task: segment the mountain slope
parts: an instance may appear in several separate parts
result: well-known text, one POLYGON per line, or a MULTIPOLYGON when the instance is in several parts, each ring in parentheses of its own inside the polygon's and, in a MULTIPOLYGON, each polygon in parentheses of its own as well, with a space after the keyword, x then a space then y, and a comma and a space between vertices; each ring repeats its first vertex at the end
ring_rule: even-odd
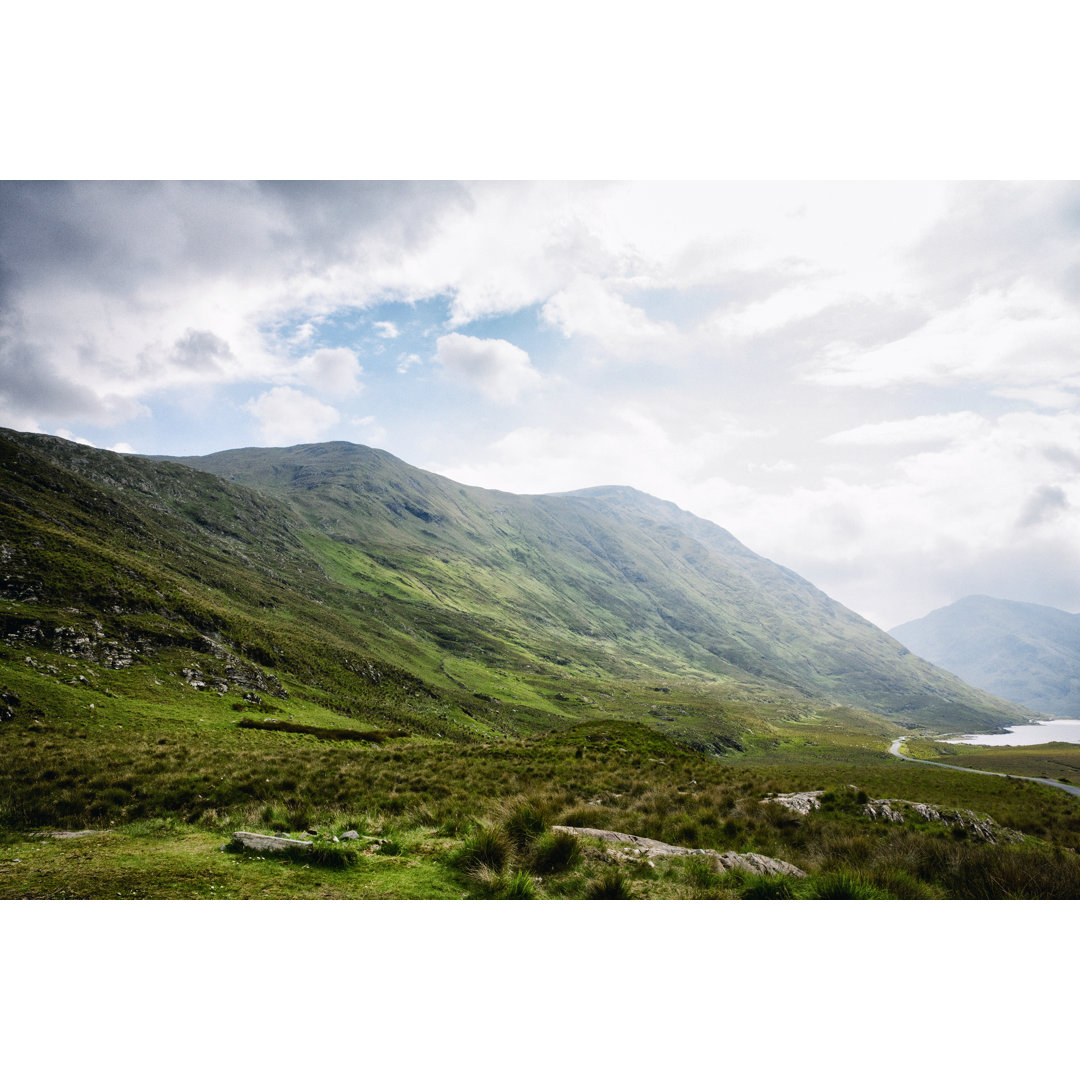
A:
POLYGON ((1065 716, 1080 716, 1080 616, 1042 605, 995 599, 985 596, 970 596, 896 628, 890 633, 917 654, 954 673, 972 685, 1041 712, 1065 716))
POLYGON ((560 652, 588 658, 596 674, 633 675, 636 666, 687 676, 762 681, 822 700, 864 707, 896 718, 950 729, 988 727, 1019 718, 1019 711, 974 690, 911 655, 902 646, 791 572, 754 554, 721 528, 629 488, 602 488, 559 495, 520 496, 468 487, 409 466, 386 453, 344 442, 277 449, 248 449, 175 460, 281 499, 305 519, 309 547, 336 580, 375 597, 418 637, 433 637, 449 654, 478 658, 468 647, 473 629, 558 662, 560 652))

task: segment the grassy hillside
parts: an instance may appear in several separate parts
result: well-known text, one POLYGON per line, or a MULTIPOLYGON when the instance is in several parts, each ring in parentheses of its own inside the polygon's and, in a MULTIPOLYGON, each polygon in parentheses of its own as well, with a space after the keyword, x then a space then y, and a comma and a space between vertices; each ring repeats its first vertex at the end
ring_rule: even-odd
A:
POLYGON ((538 658, 587 657, 595 672, 632 676, 641 666, 694 679, 771 683, 798 695, 869 709, 901 720, 951 730, 978 730, 1020 718, 1022 711, 982 694, 928 664, 793 573, 754 554, 723 529, 629 488, 608 488, 551 496, 519 496, 467 487, 411 467, 384 452, 342 443, 275 449, 246 449, 183 460, 188 464, 277 497, 304 516, 310 548, 338 581, 372 595, 420 637, 459 655, 476 629, 538 658))
POLYGON ((1050 607, 973 595, 894 629, 892 634, 914 652, 980 688, 1034 710, 1058 716, 1080 716, 1080 616, 1050 607))
POLYGON ((932 728, 997 725, 1010 711, 905 656, 895 643, 791 573, 755 556, 722 530, 626 488, 527 498, 462 487, 365 448, 335 445, 214 456, 222 476, 173 462, 120 456, 41 436, 0 433, 0 897, 803 897, 1080 896, 1080 819, 1068 796, 1001 779, 926 769, 889 758, 888 742, 923 716, 932 728), (611 828, 693 848, 755 852, 789 861, 809 875, 794 884, 720 872, 703 856, 620 860, 598 842, 568 839, 553 826, 611 828), (993 850, 940 823, 870 821, 862 811, 868 797, 927 799, 985 814, 1028 837, 993 850), (317 835, 311 852, 297 863, 227 850, 234 829, 317 835), (824 807, 807 819, 762 800, 769 792, 826 788, 824 807))

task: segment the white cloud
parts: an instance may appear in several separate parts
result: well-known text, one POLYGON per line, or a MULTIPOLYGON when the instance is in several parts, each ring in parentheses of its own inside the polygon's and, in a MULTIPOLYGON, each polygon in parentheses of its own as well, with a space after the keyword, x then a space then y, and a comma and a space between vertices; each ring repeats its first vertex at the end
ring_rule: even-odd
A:
POLYGON ((373 324, 377 335, 383 338, 392 339, 397 338, 400 332, 396 325, 390 321, 378 321, 373 324))
POLYGON ((506 403, 514 402, 523 392, 537 388, 542 380, 540 373, 533 367, 528 353, 509 342, 501 339, 482 339, 456 333, 440 336, 436 346, 436 359, 451 378, 474 387, 493 400, 506 403))
POLYGON ((955 413, 928 415, 907 419, 866 424, 830 435, 822 440, 825 444, 840 446, 891 446, 916 443, 951 442, 967 438, 989 427, 989 421, 969 411, 955 413))
POLYGON ((674 326, 658 324, 649 319, 644 311, 628 303, 608 284, 595 278, 579 276, 548 300, 541 310, 543 319, 560 330, 565 337, 583 336, 595 339, 606 351, 618 354, 645 345, 656 345, 675 333, 674 326))
POLYGON ((1080 312, 1070 303, 1022 279, 1008 288, 972 296, 958 306, 943 310, 914 332, 876 348, 865 350, 837 340, 823 360, 808 371, 807 378, 824 386, 881 389, 908 384, 939 386, 980 383, 1014 396, 1025 396, 1025 388, 1042 389, 1048 385, 1080 392, 1080 312))
POLYGON ((654 400, 614 400, 603 410, 597 410, 591 400, 578 400, 572 392, 561 400, 557 409, 548 410, 546 423, 518 427, 489 443, 476 447, 473 457, 428 462, 428 468, 467 483, 522 492, 544 493, 596 485, 625 484, 658 496, 683 501, 705 489, 728 494, 732 484, 721 476, 725 463, 762 438, 762 432, 747 427, 736 417, 714 411, 691 417, 671 410, 654 400))
POLYGON ((379 424, 374 416, 370 415, 359 418, 354 418, 349 421, 350 426, 358 430, 358 436, 364 444, 371 446, 382 447, 387 437, 387 430, 379 424))
POLYGON ((718 520, 757 551, 791 567, 886 628, 920 615, 973 591, 1065 607, 1080 606, 1080 579, 1069 578, 1080 561, 1080 476, 1080 417, 1023 412, 961 425, 962 433, 942 445, 892 460, 889 470, 867 468, 861 477, 826 477, 819 482, 776 493, 751 491, 725 504, 699 504, 696 511, 718 520), (1037 568, 1052 550, 1054 562, 1043 565, 1041 586, 1037 568))
POLYGON ((292 387, 278 386, 245 403, 244 409, 259 421, 261 437, 266 445, 279 446, 316 441, 341 420, 338 410, 292 387))
POLYGON ((363 384, 359 382, 359 377, 364 371, 352 349, 342 347, 321 349, 303 358, 295 369, 295 377, 306 385, 322 393, 338 396, 348 396, 357 394, 363 390, 363 384))
POLYGON ((65 428, 56 429, 55 435, 61 438, 87 447, 94 447, 95 444, 90 440, 77 435, 65 428))
POLYGON ((414 353, 404 354, 399 355, 398 361, 396 369, 399 374, 406 374, 410 368, 422 363, 420 356, 414 353))
POLYGON ((747 462, 747 469, 752 472, 774 473, 776 474, 797 472, 797 466, 793 463, 785 459, 781 459, 771 463, 761 463, 747 462))

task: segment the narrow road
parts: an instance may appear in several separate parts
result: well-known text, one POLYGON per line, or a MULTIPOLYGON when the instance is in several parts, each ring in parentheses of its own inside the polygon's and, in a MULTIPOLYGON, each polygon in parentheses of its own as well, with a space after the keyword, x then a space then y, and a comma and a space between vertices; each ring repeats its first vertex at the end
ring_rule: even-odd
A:
POLYGON ((893 742, 890 747, 890 753, 905 761, 925 765, 939 767, 972 773, 1031 781, 1060 789, 1072 795, 1080 797, 1080 787, 1041 777, 1019 776, 1015 774, 1006 774, 948 764, 940 762, 928 761, 908 757, 900 752, 900 748, 907 737, 900 737, 893 742))

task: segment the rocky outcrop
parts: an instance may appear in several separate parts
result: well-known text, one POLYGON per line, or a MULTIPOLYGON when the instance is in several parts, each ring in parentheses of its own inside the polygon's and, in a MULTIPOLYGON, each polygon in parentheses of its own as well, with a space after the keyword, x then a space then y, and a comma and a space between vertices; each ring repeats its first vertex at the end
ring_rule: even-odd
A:
POLYGON ((900 823, 904 821, 903 812, 900 807, 928 822, 938 822, 969 833, 977 839, 992 844, 1000 842, 1015 843, 1024 840, 1023 833, 1000 826, 987 815, 980 815, 970 810, 946 808, 930 804, 894 799, 869 800, 864 808, 864 814, 872 819, 900 823))
POLYGON ((776 803, 801 815, 807 815, 811 810, 820 809, 820 797, 824 794, 824 790, 802 792, 780 793, 760 800, 764 803, 776 803))
MULTIPOLYGON (((997 825, 988 815, 981 815, 969 810, 951 808, 899 799, 869 799, 863 805, 863 814, 873 820, 903 824, 905 811, 926 821, 944 824, 963 831, 986 843, 1016 843, 1025 839, 1022 833, 997 825)), ((777 803, 803 816, 821 808, 821 797, 826 793, 822 790, 801 792, 783 793, 761 799, 762 803, 777 803)))
POLYGON ((551 830, 598 839, 606 844, 615 846, 615 854, 625 858, 636 858, 660 856, 701 856, 711 859, 718 871, 738 870, 757 875, 782 875, 805 878, 805 872, 790 863, 755 853, 719 852, 711 849, 689 848, 673 845, 654 839, 614 831, 583 827, 556 825, 551 830))

